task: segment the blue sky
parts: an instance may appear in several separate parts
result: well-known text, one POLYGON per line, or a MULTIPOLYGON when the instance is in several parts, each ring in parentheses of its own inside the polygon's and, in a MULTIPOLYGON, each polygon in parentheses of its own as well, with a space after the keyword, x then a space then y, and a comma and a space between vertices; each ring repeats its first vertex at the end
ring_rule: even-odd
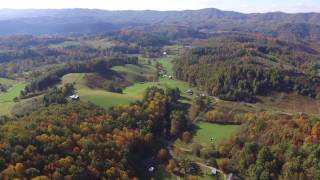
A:
POLYGON ((181 10, 190 9, 213 8, 218 8, 224 10, 230 10, 244 12, 248 13, 253 12, 268 12, 273 11, 296 12, 320 12, 320 0, 1 0, 0 8, 29 9, 36 9, 51 8, 55 9, 68 8, 85 8, 98 9, 121 10, 143 10, 147 9, 156 10, 181 10))

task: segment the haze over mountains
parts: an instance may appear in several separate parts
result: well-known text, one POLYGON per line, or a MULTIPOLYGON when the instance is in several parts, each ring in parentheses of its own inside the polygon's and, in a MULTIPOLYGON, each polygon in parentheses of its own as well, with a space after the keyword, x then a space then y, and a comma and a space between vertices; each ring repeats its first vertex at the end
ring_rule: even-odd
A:
POLYGON ((257 32, 281 36, 299 37, 310 40, 317 39, 320 37, 319 33, 320 19, 320 13, 303 13, 291 14, 278 12, 270 13, 261 13, 247 14, 229 11, 223 11, 211 8, 209 9, 178 11, 117 11, 78 9, 46 10, 16 10, 6 9, 0 10, 0 35, 17 34, 45 34, 68 33, 95 33, 106 32, 131 27, 141 27, 146 28, 155 26, 166 27, 178 26, 182 28, 195 30, 208 33, 220 31, 257 32))

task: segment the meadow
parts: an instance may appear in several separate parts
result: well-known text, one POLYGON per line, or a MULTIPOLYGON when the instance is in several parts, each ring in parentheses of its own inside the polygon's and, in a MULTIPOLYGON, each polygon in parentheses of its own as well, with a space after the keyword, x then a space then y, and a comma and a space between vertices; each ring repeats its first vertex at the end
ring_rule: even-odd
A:
POLYGON ((69 74, 63 77, 62 80, 63 84, 68 83, 75 83, 75 88, 77 89, 77 93, 83 101, 85 100, 95 104, 104 108, 109 108, 115 105, 125 105, 138 100, 142 99, 144 93, 147 88, 155 86, 164 88, 169 87, 173 88, 177 87, 183 92, 182 95, 186 97, 189 96, 185 92, 188 88, 187 84, 183 82, 170 79, 161 78, 158 82, 137 83, 124 89, 122 94, 109 92, 101 89, 92 89, 86 86, 84 77, 85 73, 72 73, 74 74, 69 74))
MULTIPOLYGON (((62 80, 63 84, 68 83, 74 83, 78 94, 82 100, 88 101, 104 108, 109 108, 115 105, 125 105, 138 100, 142 99, 144 93, 147 88, 155 86, 162 88, 176 88, 176 87, 180 89, 185 102, 190 102, 190 96, 185 92, 190 88, 188 84, 184 82, 172 79, 165 77, 160 78, 158 81, 152 82, 138 82, 124 89, 122 94, 109 92, 101 89, 92 89, 86 86, 86 83, 84 78, 85 74, 83 73, 76 73, 72 74, 69 74, 63 77, 62 80)), ((155 69, 152 65, 143 64, 139 65, 134 65, 116 66, 111 69, 119 72, 126 73, 126 79, 130 79, 137 75, 150 76, 155 73, 155 69)), ((172 69, 171 60, 174 58, 171 56, 157 59, 157 61, 161 63, 166 70, 168 72, 172 73, 172 69)))
POLYGON ((200 122, 196 124, 196 130, 197 130, 193 138, 193 143, 200 144, 204 146, 206 146, 212 143, 215 143, 220 141, 225 140, 232 136, 237 130, 239 127, 239 125, 224 125, 209 123, 204 122, 200 122), (213 140, 210 139, 212 138, 213 140))
POLYGON ((0 79, 0 83, 9 84, 13 86, 5 93, 0 93, 0 115, 10 115, 12 108, 15 105, 14 98, 20 95, 21 90, 23 90, 25 86, 25 84, 17 82, 16 81, 2 78, 0 79))
POLYGON ((11 86, 16 84, 17 82, 16 81, 11 79, 3 78, 0 77, 0 82, 1 84, 10 85, 11 86))
MULTIPOLYGON (((191 150, 194 145, 198 144, 205 148, 210 146, 212 144, 216 144, 224 140, 226 140, 236 133, 240 125, 225 125, 212 123, 202 122, 197 122, 195 125, 192 142, 188 144, 183 143, 180 139, 176 139, 175 146, 178 147, 191 150)), ((190 158, 194 158, 196 157, 192 157, 190 158)))

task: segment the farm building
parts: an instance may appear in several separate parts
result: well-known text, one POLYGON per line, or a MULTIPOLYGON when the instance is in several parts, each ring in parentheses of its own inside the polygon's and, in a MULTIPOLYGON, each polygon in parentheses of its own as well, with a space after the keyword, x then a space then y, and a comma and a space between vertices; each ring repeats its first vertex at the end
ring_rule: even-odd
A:
POLYGON ((216 175, 217 173, 217 169, 216 168, 212 168, 211 171, 212 175, 216 175))
POLYGON ((81 98, 77 95, 74 95, 70 96, 71 99, 75 101, 81 100, 79 99, 81 98))

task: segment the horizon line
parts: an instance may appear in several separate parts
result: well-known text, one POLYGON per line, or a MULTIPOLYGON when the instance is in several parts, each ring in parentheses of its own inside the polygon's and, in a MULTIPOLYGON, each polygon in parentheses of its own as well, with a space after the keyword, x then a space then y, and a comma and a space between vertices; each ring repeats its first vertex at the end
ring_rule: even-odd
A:
POLYGON ((138 12, 145 11, 166 12, 176 12, 191 11, 195 11, 208 10, 213 9, 226 12, 231 12, 245 14, 261 14, 274 13, 293 14, 303 14, 320 13, 320 12, 313 11, 305 12, 298 12, 300 11, 294 12, 289 12, 278 10, 273 11, 255 12, 244 12, 233 10, 225 10, 217 8, 211 7, 207 8, 191 9, 180 9, 182 10, 176 9, 177 10, 171 9, 166 10, 150 9, 113 9, 93 8, 83 8, 76 7, 72 8, 0 8, 0 11, 5 10, 14 10, 18 11, 31 10, 90 10, 109 11, 115 11, 113 12, 120 11, 134 11, 138 12))

